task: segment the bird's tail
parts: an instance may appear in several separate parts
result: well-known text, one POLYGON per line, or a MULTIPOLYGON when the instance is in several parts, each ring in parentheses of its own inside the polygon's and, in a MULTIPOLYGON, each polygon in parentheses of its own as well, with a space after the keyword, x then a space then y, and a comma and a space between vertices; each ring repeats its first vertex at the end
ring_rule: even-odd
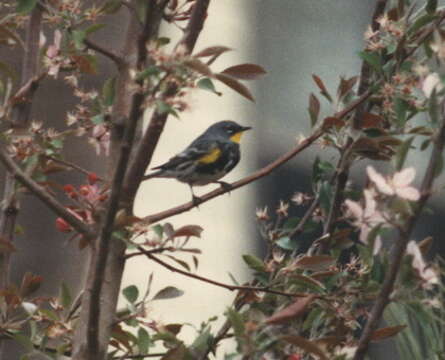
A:
POLYGON ((163 170, 159 170, 155 171, 151 173, 147 174, 143 176, 142 181, 144 181, 152 178, 159 177, 161 175, 162 171, 163 170))

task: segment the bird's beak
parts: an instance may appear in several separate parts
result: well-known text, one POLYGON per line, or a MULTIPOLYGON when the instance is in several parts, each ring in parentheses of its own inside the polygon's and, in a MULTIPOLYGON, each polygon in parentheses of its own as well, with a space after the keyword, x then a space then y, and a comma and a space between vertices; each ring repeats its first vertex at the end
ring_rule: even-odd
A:
POLYGON ((242 132, 252 129, 252 127, 246 126, 247 127, 242 127, 240 131, 242 132))

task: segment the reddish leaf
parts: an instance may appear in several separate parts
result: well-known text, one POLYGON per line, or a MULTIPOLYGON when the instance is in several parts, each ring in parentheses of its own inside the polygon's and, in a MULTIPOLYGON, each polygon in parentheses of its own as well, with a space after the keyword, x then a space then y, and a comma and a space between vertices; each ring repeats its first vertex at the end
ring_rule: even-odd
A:
POLYGON ((328 268, 335 263, 335 258, 332 257, 327 255, 316 255, 312 256, 304 256, 296 260, 295 264, 298 268, 317 271, 326 269, 328 268))
POLYGON ((318 119, 319 114, 320 110, 320 103, 317 97, 312 93, 311 92, 309 99, 309 106, 308 110, 310 115, 311 121, 311 125, 314 125, 318 119))
POLYGON ((93 56, 89 55, 72 55, 71 57, 72 59, 76 64, 81 72, 89 74, 96 74, 97 70, 96 66, 95 59, 93 56))
POLYGON ((338 87, 337 93, 339 98, 342 98, 349 93, 357 81, 358 80, 358 76, 355 76, 348 79, 343 78, 343 76, 340 80, 340 83, 338 87))
POLYGON ((313 301, 316 296, 314 295, 309 295, 309 296, 297 299, 295 302, 281 310, 280 310, 265 320, 267 324, 278 324, 283 323, 296 318, 302 315, 306 312, 308 305, 313 301))
POLYGON ((255 102, 254 98, 250 92, 247 87, 240 83, 239 81, 228 75, 220 73, 216 73, 214 77, 243 96, 249 100, 253 102, 255 102))
POLYGON ((332 98, 328 92, 322 80, 317 75, 313 74, 312 77, 314 81, 320 90, 321 94, 327 98, 330 102, 332 102, 332 98))
POLYGON ((389 327, 381 328, 373 332, 371 336, 371 340, 374 341, 380 341, 396 335, 405 328, 406 328, 406 325, 396 325, 398 326, 393 326, 389 327))
POLYGON ((56 227, 57 230, 61 232, 68 233, 72 231, 73 229, 64 219, 59 217, 60 218, 57 218, 55 223, 56 227))
POLYGON ((326 360, 328 360, 328 358, 319 346, 314 342, 304 338, 297 335, 290 335, 288 336, 283 336, 281 339, 287 342, 297 346, 302 349, 308 353, 313 354, 319 357, 319 359, 326 360))
POLYGON ((180 236, 192 237, 192 236, 201 238, 201 234, 203 230, 202 226, 197 225, 187 225, 181 227, 174 231, 172 237, 182 237, 180 236))
POLYGON ((225 69, 221 73, 228 75, 241 80, 253 80, 267 73, 261 66, 254 64, 247 63, 233 66, 225 69))
POLYGON ((336 117, 327 117, 324 119, 323 126, 323 127, 325 130, 330 128, 332 127, 341 128, 345 125, 345 121, 342 120, 336 117))
POLYGON ((218 56, 225 52, 232 50, 233 49, 223 46, 213 46, 204 49, 193 56, 197 57, 201 57, 218 56))
POLYGON ((213 77, 213 73, 209 66, 204 63, 198 59, 196 58, 192 58, 190 59, 185 61, 184 64, 191 69, 205 76, 212 77, 213 77))
POLYGON ((183 360, 185 356, 187 351, 184 345, 185 344, 180 344, 178 347, 171 349, 160 359, 163 360, 183 360))
POLYGON ((34 275, 28 272, 23 276, 22 283, 20 287, 20 293, 22 297, 25 297, 36 291, 40 286, 43 279, 41 276, 34 275))
POLYGON ((365 113, 364 113, 360 124, 362 128, 376 128, 380 127, 384 120, 381 116, 371 113, 367 112, 365 113))
POLYGON ((180 331, 183 325, 184 324, 167 324, 169 325, 165 325, 165 329, 170 332, 174 334, 175 335, 177 335, 180 331))

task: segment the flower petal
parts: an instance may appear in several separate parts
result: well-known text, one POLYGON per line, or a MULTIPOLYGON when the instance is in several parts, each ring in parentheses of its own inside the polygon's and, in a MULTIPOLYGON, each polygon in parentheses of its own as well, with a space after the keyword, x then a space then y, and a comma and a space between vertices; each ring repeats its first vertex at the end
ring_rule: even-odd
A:
POLYGON ((380 174, 371 166, 367 166, 366 170, 369 178, 375 185, 376 186, 378 191, 384 194, 389 195, 394 195, 394 191, 392 187, 388 184, 387 180, 380 174))
POLYGON ((409 185, 414 179, 415 177, 416 172, 414 168, 413 167, 409 167, 404 169, 399 172, 396 172, 393 177, 393 183, 395 187, 401 187, 409 185))
POLYGON ((363 209, 359 203, 348 199, 346 201, 345 199, 345 204, 347 207, 347 211, 354 217, 361 220, 364 212, 363 209))
POLYGON ((403 187, 401 188, 396 188, 396 195, 400 197, 410 201, 415 201, 419 200, 420 196, 420 193, 416 188, 412 187, 403 187))

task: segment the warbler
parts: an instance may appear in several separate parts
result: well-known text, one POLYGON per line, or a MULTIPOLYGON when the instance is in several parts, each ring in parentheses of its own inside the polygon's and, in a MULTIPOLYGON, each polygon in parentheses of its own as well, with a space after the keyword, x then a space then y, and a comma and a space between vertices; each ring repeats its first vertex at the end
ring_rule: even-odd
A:
POLYGON ((240 147, 239 142, 244 131, 252 128, 247 126, 242 126, 233 121, 225 120, 216 123, 212 125, 201 135, 192 142, 186 149, 170 159, 169 161, 159 166, 152 168, 155 172, 144 176, 144 180, 155 177, 162 178, 174 178, 181 182, 188 184, 190 188, 193 202, 199 202, 200 198, 196 196, 193 191, 193 186, 200 186, 212 183, 218 183, 224 187, 230 186, 228 184, 219 180, 234 168, 238 163, 240 159, 240 147))

